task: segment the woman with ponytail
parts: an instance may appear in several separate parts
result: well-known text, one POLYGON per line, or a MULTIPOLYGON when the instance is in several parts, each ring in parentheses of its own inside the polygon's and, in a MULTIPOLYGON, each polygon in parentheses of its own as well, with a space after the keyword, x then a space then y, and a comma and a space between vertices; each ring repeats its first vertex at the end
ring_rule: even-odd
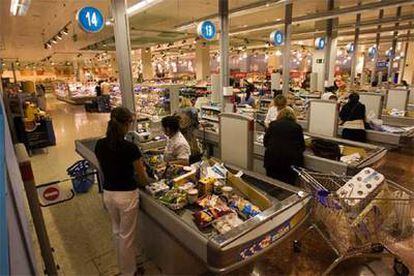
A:
POLYGON ((138 273, 136 260, 137 252, 136 234, 137 236, 137 220, 139 200, 138 184, 143 185, 147 184, 147 177, 141 153, 136 145, 123 139, 133 123, 133 114, 127 109, 122 107, 118 107, 112 110, 106 133, 106 137, 98 140, 95 148, 95 152, 104 176, 103 192, 104 203, 110 215, 112 223, 112 229, 121 275, 133 275, 138 273))

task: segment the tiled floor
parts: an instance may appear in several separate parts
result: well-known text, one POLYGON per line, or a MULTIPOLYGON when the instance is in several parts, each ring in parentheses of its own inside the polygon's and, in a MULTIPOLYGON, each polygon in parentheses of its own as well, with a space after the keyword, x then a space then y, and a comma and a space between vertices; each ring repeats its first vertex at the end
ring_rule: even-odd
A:
MULTIPOLYGON (((62 275, 114 275, 118 273, 111 237, 110 222, 107 214, 103 208, 101 198, 95 186, 89 193, 77 196, 71 201, 44 209, 45 218, 48 231, 62 275)), ((56 100, 50 95, 48 101, 48 110, 52 116, 58 145, 49 148, 47 152, 36 152, 31 159, 37 185, 38 184, 66 178, 66 168, 81 158, 75 153, 74 140, 103 135, 105 130, 109 114, 93 114, 84 112, 83 106, 73 106, 56 100)), ((252 275, 313 275, 318 274, 326 268, 335 257, 316 235, 311 235, 306 239, 302 254, 296 254, 291 251, 291 243, 295 235, 276 248, 268 252, 254 264, 252 275)), ((389 152, 383 172, 389 177, 414 189, 414 164, 412 152, 389 152)), ((358 274, 373 275, 372 270, 380 271, 380 275, 389 275, 393 273, 380 261, 370 262, 370 269, 360 261, 342 264, 334 274, 352 275, 358 274)), ((149 261, 144 259, 148 274, 156 274, 160 271, 149 261)), ((242 269, 231 274, 241 275, 250 273, 247 269, 242 269)), ((64 183, 68 188, 71 183, 64 183)))

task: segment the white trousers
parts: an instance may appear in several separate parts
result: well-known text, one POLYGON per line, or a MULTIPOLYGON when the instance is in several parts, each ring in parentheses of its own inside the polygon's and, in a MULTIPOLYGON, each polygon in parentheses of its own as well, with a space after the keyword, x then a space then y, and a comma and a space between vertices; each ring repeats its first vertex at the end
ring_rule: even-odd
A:
POLYGON ((132 275, 136 272, 137 244, 136 240, 137 232, 137 221, 139 202, 139 194, 138 190, 130 191, 108 191, 104 190, 103 199, 104 199, 104 203, 111 217, 112 225, 113 238, 117 255, 119 268, 122 275, 132 275))

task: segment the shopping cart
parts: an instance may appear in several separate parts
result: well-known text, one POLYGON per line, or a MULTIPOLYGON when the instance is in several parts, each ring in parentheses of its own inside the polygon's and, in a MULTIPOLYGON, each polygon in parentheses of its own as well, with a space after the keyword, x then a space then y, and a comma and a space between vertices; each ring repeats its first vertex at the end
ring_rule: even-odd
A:
POLYGON ((305 231, 299 239, 294 241, 293 248, 296 253, 301 251, 301 239, 312 230, 316 230, 338 256, 322 275, 327 275, 341 262, 348 259, 358 257, 379 257, 385 255, 394 257, 394 270, 397 275, 409 275, 408 268, 390 246, 409 241, 414 251, 413 231, 414 205, 414 192, 407 189, 389 180, 385 180, 380 192, 361 210, 350 209, 345 200, 352 200, 356 198, 338 198, 335 192, 347 182, 352 177, 346 176, 325 174, 312 172, 302 168, 293 168, 299 175, 301 184, 313 197, 311 223, 310 227, 305 231))

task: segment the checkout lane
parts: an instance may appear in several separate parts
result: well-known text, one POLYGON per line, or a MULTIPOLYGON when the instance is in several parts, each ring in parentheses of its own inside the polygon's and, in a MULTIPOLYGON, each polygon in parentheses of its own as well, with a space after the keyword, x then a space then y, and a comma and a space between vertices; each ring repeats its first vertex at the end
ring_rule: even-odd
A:
MULTIPOLYGON (((240 267, 252 261, 271 248, 275 246, 299 227, 309 214, 309 204, 310 197, 306 194, 298 195, 299 189, 295 187, 253 172, 244 171, 240 178, 233 175, 240 169, 230 166, 226 166, 230 173, 227 179, 235 189, 254 204, 260 207, 262 211, 257 215, 248 219, 237 227, 223 234, 219 234, 213 231, 201 231, 195 224, 193 218, 194 209, 187 208, 177 212, 166 207, 143 189, 140 189, 140 219, 139 236, 146 253, 166 274, 183 273, 202 273, 209 270, 215 273, 227 272, 240 267), (160 252, 159 248, 165 249, 160 252)), ((99 170, 99 165, 94 153, 94 149, 97 138, 74 141, 77 153, 90 162, 93 166, 99 170)), ((153 145, 158 147, 160 142, 153 145)))

